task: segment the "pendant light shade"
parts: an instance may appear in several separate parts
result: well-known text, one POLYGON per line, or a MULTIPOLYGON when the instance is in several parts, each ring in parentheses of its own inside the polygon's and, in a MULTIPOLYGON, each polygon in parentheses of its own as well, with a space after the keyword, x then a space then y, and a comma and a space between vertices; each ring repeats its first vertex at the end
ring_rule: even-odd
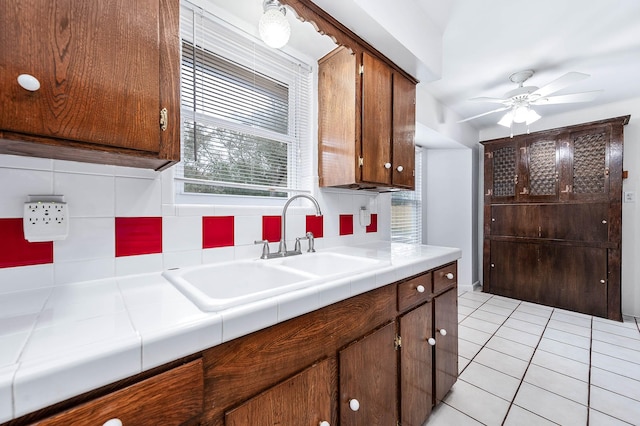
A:
POLYGON ((528 106, 518 106, 508 111, 501 119, 498 124, 505 127, 511 127, 513 123, 526 123, 528 126, 541 118, 541 116, 528 106))
POLYGON ((276 48, 281 48, 288 42, 290 35, 290 25, 286 17, 286 8, 276 0, 265 0, 263 4, 264 13, 261 17, 259 23, 259 33, 261 38, 269 47, 276 48))

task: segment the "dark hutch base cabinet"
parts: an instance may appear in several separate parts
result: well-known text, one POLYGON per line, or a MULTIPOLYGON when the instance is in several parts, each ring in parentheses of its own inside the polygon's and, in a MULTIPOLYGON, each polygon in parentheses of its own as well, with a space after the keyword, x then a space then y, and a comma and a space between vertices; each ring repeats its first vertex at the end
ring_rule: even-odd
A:
POLYGON ((611 119, 513 137, 480 142, 484 145, 484 204, 483 291, 621 321, 621 249, 623 126, 628 123, 630 115, 611 119))

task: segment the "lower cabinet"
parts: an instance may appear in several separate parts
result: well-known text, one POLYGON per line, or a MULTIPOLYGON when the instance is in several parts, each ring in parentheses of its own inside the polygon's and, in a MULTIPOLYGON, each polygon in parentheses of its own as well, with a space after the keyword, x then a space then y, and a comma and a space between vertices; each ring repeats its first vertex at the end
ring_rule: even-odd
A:
POLYGON ((340 424, 358 426, 395 425, 398 418, 398 409, 396 400, 397 390, 397 357, 394 341, 396 337, 396 325, 394 321, 346 347, 339 352, 340 374, 339 384, 340 390, 340 424))
POLYGON ((331 380, 334 373, 336 361, 334 357, 320 362, 251 399, 225 414, 225 426, 244 426, 248 425, 257 426, 289 425, 304 426, 318 426, 325 422, 330 425, 332 404, 331 380))
POLYGON ((456 381, 458 376, 458 327, 457 304, 457 289, 454 288, 439 295, 434 298, 434 318, 435 362, 435 404, 440 403, 456 381))

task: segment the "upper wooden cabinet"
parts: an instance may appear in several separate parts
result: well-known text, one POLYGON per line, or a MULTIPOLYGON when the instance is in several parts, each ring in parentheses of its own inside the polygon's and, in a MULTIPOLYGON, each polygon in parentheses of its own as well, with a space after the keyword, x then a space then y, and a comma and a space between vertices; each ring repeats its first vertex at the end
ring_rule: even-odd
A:
POLYGON ((416 88, 414 83, 379 59, 365 51, 357 54, 344 47, 339 47, 319 61, 319 165, 320 185, 326 187, 346 187, 365 189, 414 188, 415 146, 415 100, 416 88))
POLYGON ((3 46, 0 53, 0 153, 33 156, 158 169, 163 169, 180 160, 179 92, 179 0, 142 0, 133 2, 121 0, 90 2, 79 0, 56 1, 40 0, 7 0, 0 3, 0 25, 4 31, 3 46), (21 87, 16 80, 20 74, 30 74, 40 81, 40 89, 32 92, 21 87))

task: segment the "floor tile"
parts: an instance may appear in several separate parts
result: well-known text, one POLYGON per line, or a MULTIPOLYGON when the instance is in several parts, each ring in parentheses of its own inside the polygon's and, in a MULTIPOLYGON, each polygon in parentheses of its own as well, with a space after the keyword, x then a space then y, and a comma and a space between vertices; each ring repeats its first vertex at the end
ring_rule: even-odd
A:
POLYGON ((480 422, 489 425, 497 425, 501 424, 507 413, 510 403, 494 395, 464 381, 458 380, 454 385, 444 401, 447 404, 480 422))
POLYGON ((479 319, 501 325, 505 322, 508 316, 502 315, 480 310, 475 310, 470 316, 470 317, 479 319))
POLYGON ((510 402, 515 394, 520 384, 520 380, 499 371, 476 362, 471 362, 459 378, 484 390, 502 398, 510 402))
POLYGON ((528 363, 525 361, 485 347, 479 352, 474 361, 495 369, 518 379, 520 379, 524 376, 528 363))
POLYGON ((638 364, 640 365, 640 354, 638 351, 619 346, 604 342, 594 340, 592 343, 592 352, 600 353, 626 361, 638 364))
POLYGON ((546 326, 532 323, 511 317, 504 323, 504 325, 511 328, 529 333, 537 336, 541 336, 546 326))
POLYGON ((458 345, 458 351, 460 356, 470 359, 474 358, 478 352, 482 349, 482 346, 465 340, 459 340, 458 345))
POLYGON ((492 305, 496 306, 513 310, 519 306, 520 302, 512 299, 507 299, 495 297, 494 297, 486 301, 487 306, 488 305, 492 305))
POLYGON ((488 333, 492 334, 496 332, 501 325, 477 319, 479 318, 468 317, 460 323, 461 326, 465 326, 488 333))
POLYGON ((494 336, 487 342, 486 347, 502 353, 515 357, 524 361, 529 362, 531 359, 535 349, 534 347, 511 341, 498 336, 494 336))
POLYGON ((593 409, 589 409, 589 425, 596 426, 622 426, 629 425, 632 423, 623 422, 623 421, 610 416, 593 409))
POLYGON ((588 365, 590 361, 590 354, 588 349, 581 348, 558 341, 545 338, 542 338, 537 349, 541 350, 565 357, 588 365))
POLYGON ((489 294, 475 291, 471 292, 466 292, 459 297, 461 298, 475 300, 481 301, 484 302, 492 298, 493 296, 489 294))
POLYGON ((637 328, 632 326, 631 324, 627 325, 627 323, 621 323, 610 321, 597 321, 594 319, 593 325, 593 329, 610 333, 631 338, 636 339, 640 339, 640 333, 637 328))
POLYGON ((502 326, 495 334, 495 335, 512 341, 534 347, 536 347, 540 339, 539 336, 528 333, 508 327, 502 326))
POLYGON ((546 326, 548 321, 548 317, 541 316, 529 313, 517 309, 511 314, 510 318, 512 318, 528 322, 528 323, 546 326))
POLYGON ((567 332, 581 336, 590 338, 591 334, 591 328, 584 327, 577 325, 557 320, 551 319, 546 327, 567 332))
POLYGON ((640 381, 632 379, 628 377, 607 371, 596 367, 591 367, 591 384, 618 394, 640 401, 640 381))
POLYGON ((514 426, 533 425, 537 426, 556 425, 556 424, 527 410, 516 405, 512 405, 509 410, 509 412, 505 421, 503 424, 505 426, 514 426))
POLYGON ((460 306, 464 306, 475 310, 476 309, 481 306, 484 302, 482 301, 474 300, 472 299, 458 298, 458 305, 460 306))
POLYGON ((508 316, 513 312, 515 308, 507 308, 489 304, 488 302, 478 307, 478 310, 489 312, 496 314, 507 316, 508 316))
POLYGON ((612 344, 640 352, 640 339, 631 338, 594 329, 592 333, 592 339, 612 344))
POLYGON ((527 370, 524 379, 525 382, 557 394, 576 402, 586 406, 588 403, 589 384, 587 383, 549 369, 533 364, 531 364, 527 370))
POLYGON ((628 377, 632 379, 640 381, 640 364, 636 364, 596 352, 592 352, 591 359, 591 363, 592 367, 596 367, 628 377))
POLYGON ((553 312, 551 318, 557 320, 566 322, 581 326, 591 328, 592 316, 585 314, 556 308, 553 312))
POLYGON ((550 328, 547 328, 543 334, 543 338, 546 338, 575 346, 586 349, 590 349, 591 345, 591 339, 588 337, 581 336, 567 332, 550 328))
POLYGON ((560 373, 588 383, 589 369, 589 365, 558 355, 543 351, 535 351, 531 363, 560 373))
POLYGON ((590 403, 590 407, 596 410, 616 418, 633 424, 638 422, 640 418, 640 401, 635 400, 609 391, 595 386, 591 386, 590 403))
POLYGON ((473 308, 467 307, 459 304, 458 307, 458 314, 469 315, 476 310, 473 308))
POLYGON ((548 319, 551 315, 554 309, 546 306, 539 305, 527 302, 523 302, 517 307, 516 311, 527 313, 547 318, 548 319))
POLYGON ((464 370, 471 361, 470 359, 460 356, 458 358, 458 374, 461 374, 463 370, 464 370))
POLYGON ((453 425, 462 426, 478 426, 483 424, 481 423, 463 413, 448 405, 443 403, 435 407, 427 421, 423 426, 449 426, 453 425))
POLYGON ((483 345, 491 338, 492 334, 487 333, 465 326, 461 324, 458 328, 458 335, 459 339, 466 340, 475 343, 479 345, 483 345))
POLYGON ((514 401, 515 404, 540 416, 562 425, 586 425, 587 421, 587 407, 563 397, 528 383, 523 383, 518 392, 514 401))

